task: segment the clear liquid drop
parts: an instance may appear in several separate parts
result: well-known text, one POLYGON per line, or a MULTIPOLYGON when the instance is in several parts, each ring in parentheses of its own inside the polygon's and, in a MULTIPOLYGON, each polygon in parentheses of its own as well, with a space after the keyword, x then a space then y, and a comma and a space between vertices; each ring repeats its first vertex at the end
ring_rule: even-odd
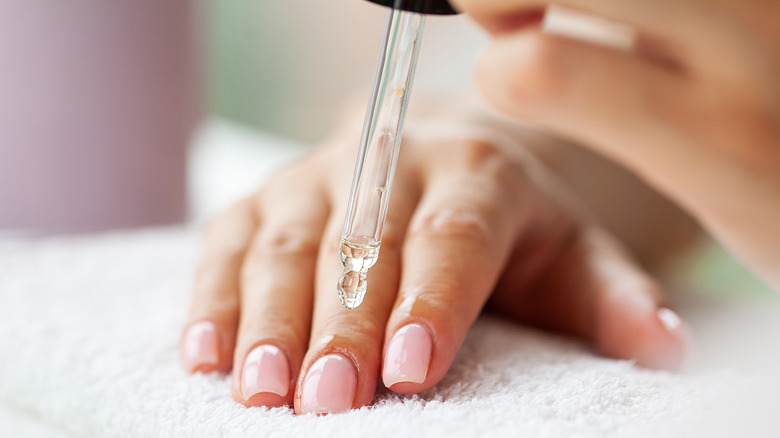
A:
POLYGON ((338 281, 337 286, 340 300, 345 307, 349 309, 356 309, 363 301, 367 288, 367 275, 368 269, 374 265, 378 258, 380 243, 369 238, 357 239, 358 243, 343 238, 341 243, 340 252, 340 257, 344 267, 342 274, 338 281))

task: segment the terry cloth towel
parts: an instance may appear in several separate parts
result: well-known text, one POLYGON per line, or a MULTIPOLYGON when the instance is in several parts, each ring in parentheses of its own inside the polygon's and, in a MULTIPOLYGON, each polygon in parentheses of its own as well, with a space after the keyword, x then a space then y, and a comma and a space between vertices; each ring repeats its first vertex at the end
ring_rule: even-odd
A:
POLYGON ((0 436, 149 437, 345 437, 424 436, 468 437, 660 436, 780 436, 777 357, 757 352, 777 347, 777 300, 754 304, 715 303, 695 296, 682 310, 693 324, 707 363, 684 375, 640 369, 630 362, 601 358, 577 341, 527 328, 493 317, 483 317, 475 325, 448 375, 436 387, 419 395, 401 396, 380 388, 372 406, 327 417, 295 416, 289 408, 246 408, 231 400, 229 377, 214 375, 186 375, 180 368, 177 347, 189 300, 200 235, 192 228, 168 228, 64 238, 0 239, 0 436), (726 349, 751 360, 730 362, 719 353, 726 349), (765 337, 755 349, 743 336, 765 337), (716 340, 702 336, 700 332, 714 332, 716 340), (763 362, 758 368, 743 365, 763 362))

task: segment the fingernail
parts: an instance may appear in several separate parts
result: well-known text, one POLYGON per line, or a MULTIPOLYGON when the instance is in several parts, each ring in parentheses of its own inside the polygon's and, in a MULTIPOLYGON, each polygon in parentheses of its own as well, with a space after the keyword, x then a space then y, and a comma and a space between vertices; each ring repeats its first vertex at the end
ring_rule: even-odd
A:
POLYGON ((218 343, 218 339, 216 326, 211 321, 201 321, 190 325, 185 333, 183 347, 183 362, 186 369, 191 372, 202 371, 212 371, 212 368, 216 366, 219 360, 218 343))
POLYGON ((625 51, 633 49, 636 39, 636 30, 631 26, 609 20, 589 14, 557 6, 550 6, 547 10, 542 25, 542 31, 549 34, 558 35, 579 40, 584 42, 625 51))
POLYGON ((283 397, 289 392, 290 372, 288 361, 284 353, 274 345, 261 345, 252 350, 246 357, 242 373, 242 393, 246 401, 258 393, 272 393, 283 397))
POLYGON ((657 316, 664 326, 668 331, 674 333, 678 331, 682 326, 682 320, 675 312, 668 308, 660 308, 657 312, 657 316))
POLYGON ((432 346, 432 340, 428 330, 417 324, 409 324, 396 331, 386 349, 383 370, 383 379, 385 386, 389 387, 399 382, 421 383, 425 381, 431 356, 432 346))
POLYGON ((301 412, 306 413, 313 413, 317 414, 342 412, 351 409, 355 395, 357 384, 357 371, 350 360, 340 355, 330 354, 320 358, 310 367, 304 380, 301 398, 301 412))
POLYGON ((691 336, 687 327, 679 316, 673 310, 666 308, 660 308, 657 312, 657 317, 664 327, 674 338, 677 342, 677 349, 669 350, 667 355, 663 359, 661 368, 672 370, 680 370, 688 367, 692 359, 692 343, 691 336))

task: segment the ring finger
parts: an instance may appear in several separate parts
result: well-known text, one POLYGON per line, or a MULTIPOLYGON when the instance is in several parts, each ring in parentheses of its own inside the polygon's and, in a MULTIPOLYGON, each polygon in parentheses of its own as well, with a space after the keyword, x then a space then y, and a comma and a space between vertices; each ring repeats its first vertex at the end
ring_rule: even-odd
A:
POLYGON ((247 405, 277 406, 291 404, 295 379, 308 341, 315 263, 320 240, 328 212, 327 203, 317 184, 311 184, 312 174, 308 166, 299 166, 279 175, 259 196, 259 214, 262 224, 255 235, 243 263, 241 295, 241 315, 234 361, 233 394, 236 400, 247 405))

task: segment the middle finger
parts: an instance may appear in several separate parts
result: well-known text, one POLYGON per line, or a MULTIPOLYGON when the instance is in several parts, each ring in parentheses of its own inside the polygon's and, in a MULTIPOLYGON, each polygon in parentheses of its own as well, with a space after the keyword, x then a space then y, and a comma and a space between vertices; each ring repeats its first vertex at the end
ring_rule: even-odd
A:
MULTIPOLYGON (((400 247, 405 230, 418 196, 417 184, 408 167, 400 160, 382 237, 380 258, 367 274, 368 288, 364 301, 358 308, 349 310, 342 306, 336 291, 336 283, 343 268, 338 256, 338 249, 346 202, 343 198, 336 203, 321 244, 317 270, 315 300, 310 346, 301 370, 295 398, 296 413, 334 413, 364 406, 370 402, 375 392, 378 378, 385 325, 397 292, 400 264, 400 247)), ((336 187, 335 191, 341 195, 343 191, 336 187)))

